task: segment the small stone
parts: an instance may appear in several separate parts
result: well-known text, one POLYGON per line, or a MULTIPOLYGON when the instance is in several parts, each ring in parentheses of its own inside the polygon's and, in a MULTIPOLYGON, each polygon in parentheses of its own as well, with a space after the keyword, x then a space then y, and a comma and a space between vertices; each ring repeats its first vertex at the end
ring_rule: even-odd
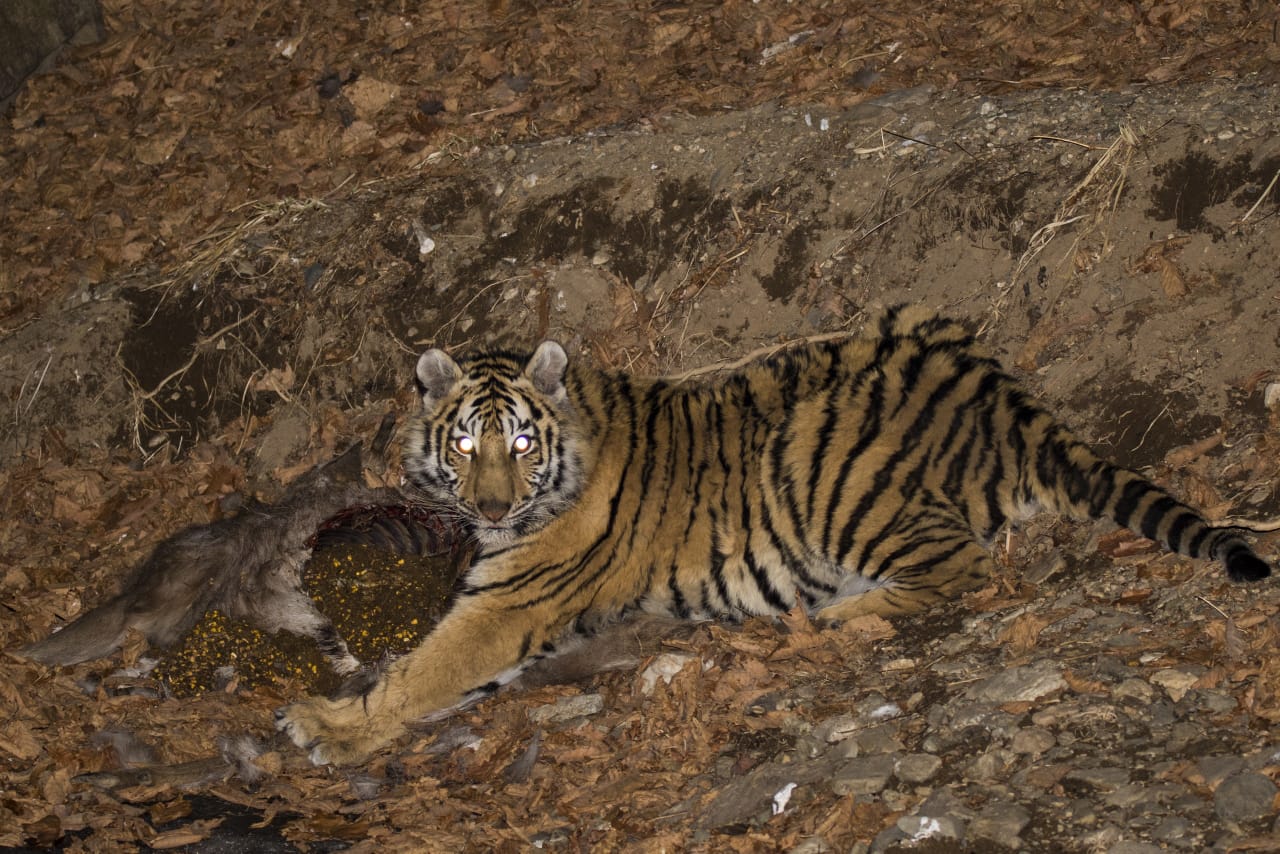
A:
POLYGON ((990 781, 1007 779, 1009 773, 1017 760, 1017 755, 1011 751, 1000 747, 994 747, 981 754, 969 764, 965 771, 966 776, 973 781, 990 781))
POLYGON ((977 814, 968 807, 962 799, 948 789, 940 788, 931 793, 916 809, 916 814, 928 816, 949 816, 966 822, 972 820, 977 814))
POLYGON ((1049 660, 1029 665, 1009 668, 981 682, 969 689, 967 695, 973 699, 997 704, 1035 701, 1066 688, 1066 683, 1061 674, 1061 668, 1049 660))
POLYGON ((790 849, 790 854, 823 854, 832 850, 830 844, 821 836, 816 835, 803 840, 794 847, 790 849))
POLYGON ((895 753, 903 750, 903 746, 892 729, 887 726, 876 726, 861 731, 854 735, 854 739, 858 743, 860 755, 895 753))
POLYGON ((1010 746, 1015 753, 1037 756, 1045 752, 1054 746, 1056 742, 1054 735, 1048 730, 1041 727, 1028 727, 1019 730, 1014 734, 1010 746))
POLYGON ((902 751, 903 746, 896 736, 893 730, 886 726, 876 726, 855 731, 852 736, 836 744, 831 751, 831 755, 838 758, 850 759, 861 756, 895 753, 902 751))
POLYGON ((902 842, 908 838, 895 823, 886 828, 877 835, 868 849, 869 854, 881 854, 899 846, 902 842))
POLYGON ((1197 691, 1197 706, 1209 715, 1221 715, 1235 712, 1239 706, 1237 699, 1233 696, 1220 691, 1197 691))
POLYGON ((1113 697, 1117 700, 1129 698, 1136 700, 1142 704, 1150 703, 1155 695, 1155 691, 1147 681, 1137 678, 1128 678, 1119 683, 1112 691, 1113 697))
POLYGON ((1070 772, 1065 776, 1064 781, 1080 783, 1098 791, 1110 793, 1129 783, 1131 778, 1128 770, 1121 768, 1079 768, 1070 772))
POLYGON ((576 695, 562 698, 554 703, 541 706, 530 710, 529 717, 533 723, 543 725, 567 721, 580 717, 600 712, 604 707, 604 697, 597 693, 576 695))
POLYGON ((964 833, 964 824, 953 817, 944 815, 940 816, 913 815, 915 816, 904 816, 898 820, 897 826, 911 843, 932 839, 960 840, 964 833))
POLYGON ((895 767, 895 775, 901 782, 914 785, 924 783, 932 779, 941 767, 943 761, 937 756, 925 753, 918 753, 905 755, 898 758, 895 767))
POLYGON ((1020 789, 1041 792, 1049 789, 1059 783, 1072 768, 1065 764, 1050 764, 1030 767, 1017 772, 1012 776, 1010 782, 1020 789))
POLYGON ((856 758, 851 760, 836 771, 831 778, 831 786, 837 795, 858 794, 874 794, 885 788, 894 772, 895 758, 889 754, 856 758))
POLYGON ((1161 847, 1150 843, 1139 841, 1127 841, 1119 841, 1108 849, 1108 854, 1160 854, 1163 850, 1161 847))
POLYGON ((1277 791, 1275 784, 1266 776, 1253 772, 1244 772, 1225 780, 1214 793, 1215 813, 1224 821, 1242 823, 1249 823, 1270 817, 1274 812, 1273 805, 1277 791))
POLYGON ((1107 824, 1096 830, 1083 834, 1079 837, 1078 842, 1083 844, 1086 850, 1095 851, 1110 851, 1111 847, 1119 843, 1125 833, 1115 825, 1107 824))
POLYGON ((1148 725, 1153 729, 1160 729, 1169 727, 1174 724, 1177 718, 1176 710, 1172 702, 1164 698, 1157 698, 1147 705, 1145 709, 1148 725))
POLYGON ((1151 682, 1165 689, 1169 696, 1175 703, 1181 700, 1192 686, 1200 677, 1200 673, 1192 672, 1188 669, 1172 668, 1167 668, 1156 672, 1151 677, 1151 682))
POLYGON ((1074 824, 1082 826, 1092 826, 1098 821, 1098 815, 1093 802, 1086 798, 1077 798, 1067 807, 1066 814, 1074 824))
POLYGON ((992 739, 1009 739, 1019 727, 1017 718, 986 703, 959 702, 952 707, 951 727, 956 730, 963 730, 967 728, 976 727, 986 731, 992 739))
POLYGON ((1244 769, 1245 765, 1244 759, 1238 756, 1230 755, 1217 755, 1203 758, 1196 763, 1196 770, 1204 779, 1206 785, 1212 789, 1218 787, 1223 781, 1244 769))
POLYGON ((1019 835, 1030 821, 1030 814, 1026 809, 1015 803, 1000 802, 991 804, 982 810, 969 826, 968 831, 971 838, 990 841, 1006 848, 1017 850, 1023 846, 1019 835))
POLYGON ((813 736, 820 741, 832 744, 840 742, 852 736, 859 728, 860 724, 854 715, 847 713, 843 713, 822 721, 814 727, 813 736))
POLYGON ((1271 744, 1266 747, 1256 752, 1249 757, 1248 766, 1251 770, 1258 770, 1268 766, 1280 764, 1280 745, 1271 744))
POLYGON ((1171 816, 1161 821, 1151 832, 1152 839, 1170 842, 1184 839, 1188 834, 1191 826, 1188 820, 1180 816, 1171 816))
POLYGON ((876 795, 888 811, 904 814, 917 804, 917 800, 915 796, 899 791, 895 788, 886 788, 876 795))
POLYGON ((1138 784, 1127 784, 1119 787, 1104 799, 1104 803, 1109 806, 1121 808, 1128 808, 1140 803, 1147 799, 1148 791, 1144 785, 1138 784))
POLYGON ((1177 721, 1170 728, 1169 736, 1166 742, 1166 749, 1169 754, 1180 754, 1189 744, 1203 735, 1204 727, 1202 723, 1189 721, 1177 721))

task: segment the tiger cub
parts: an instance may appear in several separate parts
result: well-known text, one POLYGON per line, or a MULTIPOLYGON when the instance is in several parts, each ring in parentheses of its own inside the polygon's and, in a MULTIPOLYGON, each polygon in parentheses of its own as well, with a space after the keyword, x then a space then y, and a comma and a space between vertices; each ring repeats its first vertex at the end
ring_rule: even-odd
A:
POLYGON ((519 675, 528 662, 553 654, 561 640, 617 615, 639 611, 693 619, 778 614, 800 603, 823 619, 914 613, 977 587, 993 567, 987 544, 1006 522, 1046 509, 1074 517, 1110 518, 1184 555, 1220 560, 1233 581, 1264 579, 1271 571, 1234 529, 1212 527, 1196 512, 1137 474, 1102 461, 1036 404, 958 324, 911 309, 888 311, 876 337, 815 343, 772 356, 726 376, 694 383, 642 378, 572 363, 558 344, 544 341, 531 355, 491 350, 456 361, 439 349, 426 352, 416 365, 424 412, 408 439, 406 477, 435 509, 456 515, 474 532, 480 554, 465 576, 455 605, 420 647, 390 664, 364 697, 333 701, 315 697, 280 710, 277 724, 318 763, 357 762, 404 731, 406 722, 468 701, 519 675))

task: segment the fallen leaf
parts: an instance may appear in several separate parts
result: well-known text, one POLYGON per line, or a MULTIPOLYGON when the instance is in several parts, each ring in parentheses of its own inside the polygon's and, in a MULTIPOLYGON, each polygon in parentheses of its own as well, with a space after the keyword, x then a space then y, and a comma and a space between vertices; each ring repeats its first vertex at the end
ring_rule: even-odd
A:
POLYGON ((881 640, 894 637, 897 633, 892 624, 884 618, 873 614, 867 614, 851 618, 841 623, 838 632, 848 635, 853 635, 866 640, 881 640))
POLYGON ((399 85, 363 75, 362 77, 344 89, 344 93, 355 109, 358 117, 367 121, 379 114, 398 98, 401 90, 399 85))
POLYGON ((1147 600, 1155 592, 1150 588, 1133 588, 1123 591, 1116 599, 1116 604, 1123 605, 1131 605, 1140 603, 1147 600))
POLYGON ((1223 433, 1216 432, 1195 442, 1172 449, 1165 455, 1164 464, 1173 469, 1181 468, 1198 459, 1221 444, 1223 440, 1223 433))
POLYGON ((1160 258, 1161 284, 1165 294, 1170 300, 1179 300, 1188 293, 1187 281, 1177 264, 1165 258, 1160 258))
POLYGON ((1040 614, 1024 613, 1010 623, 998 637, 999 641, 1010 645, 1012 651, 1015 655, 1026 651, 1035 647, 1041 632, 1058 618, 1040 614))
POLYGON ((165 850, 183 847, 201 842, 209 838, 210 832, 207 830, 193 829, 189 827, 184 827, 160 833, 146 843, 153 850, 165 850))

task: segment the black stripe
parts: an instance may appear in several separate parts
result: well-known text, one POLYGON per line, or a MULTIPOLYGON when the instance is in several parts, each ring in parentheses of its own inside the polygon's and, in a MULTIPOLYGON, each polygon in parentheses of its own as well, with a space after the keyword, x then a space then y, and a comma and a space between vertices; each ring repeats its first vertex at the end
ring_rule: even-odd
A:
MULTIPOLYGON (((859 426, 860 432, 858 440, 846 455, 839 468, 822 527, 822 552, 827 555, 831 554, 839 496, 843 494, 852 472, 860 457, 881 435, 882 414, 885 403, 884 373, 876 369, 871 378, 867 391, 868 398, 867 409, 868 415, 859 426)), ((825 458, 826 447, 819 447, 816 451, 817 455, 825 458)), ((810 513, 810 524, 812 524, 812 513, 810 513)))
MULTIPOLYGON (((756 503, 751 487, 760 485, 750 482, 744 469, 747 455, 758 456, 758 442, 752 434, 763 420, 750 387, 745 383, 741 385, 739 405, 740 421, 737 453, 732 462, 741 479, 739 486, 740 524, 739 532, 743 539, 743 559, 751 578, 761 596, 771 608, 778 612, 785 612, 795 603, 787 603, 764 568, 760 564, 752 547, 754 530, 752 510, 756 503)), ((739 601, 734 603, 740 607, 744 604, 739 601)))
MULTIPOLYGON (((955 526, 948 518, 956 511, 950 506, 941 506, 928 494, 917 488, 914 492, 904 487, 903 492, 919 496, 917 507, 922 507, 924 511, 914 508, 910 502, 899 503, 895 512, 880 530, 866 537, 862 545, 859 572, 868 576, 867 565, 877 548, 888 538, 904 530, 911 531, 911 541, 915 542, 924 534, 934 530, 955 531, 955 526)), ((904 477, 904 483, 917 483, 921 479, 923 471, 928 464, 927 455, 922 455, 915 468, 904 477)), ((893 568, 892 562, 882 561, 880 566, 870 573, 868 577, 878 577, 884 570, 893 568)), ((970 539, 972 532, 966 532, 970 539)))
POLYGON ((1135 475, 1132 479, 1125 483, 1120 496, 1115 505, 1113 512, 1113 518, 1120 525, 1136 530, 1131 524, 1131 518, 1141 500, 1147 493, 1151 487, 1135 475))
MULTIPOLYGON (((811 520, 814 516, 818 490, 823 470, 824 452, 831 444, 842 408, 839 388, 827 392, 822 423, 817 432, 814 454, 810 461, 807 486, 807 498, 804 517, 811 520)), ((798 528, 804 526, 804 522, 797 513, 794 520, 798 528)), ((877 420, 880 413, 877 406, 871 410, 877 420)), ((782 442, 780 442, 778 456, 780 460, 782 454, 782 442)))
MULTIPOLYGON (((773 585, 766 572, 759 565, 748 545, 744 558, 749 573, 761 595, 772 609, 779 613, 785 612, 797 603, 788 603, 783 599, 780 593, 773 585)), ((742 603, 738 601, 737 605, 742 609, 742 603)))
POLYGON ((1140 532, 1149 539, 1160 540, 1158 533, 1160 524, 1166 516, 1175 511, 1182 505, 1167 495, 1162 495, 1152 502, 1145 512, 1141 521, 1140 532))
POLYGON ((879 500, 890 483, 894 472, 903 461, 920 446, 916 438, 929 422, 942 401, 957 387, 962 376, 952 373, 933 390, 928 399, 901 438, 899 447, 874 476, 871 489, 865 492, 841 529, 835 559, 842 566, 849 567, 847 559, 854 546, 859 528, 873 505, 879 500))
POLYGON ((1196 557, 1210 557, 1213 555, 1206 553, 1205 546, 1217 530, 1209 526, 1205 525, 1192 539, 1188 545, 1185 554, 1196 557))
POLYGON ((896 587, 910 589, 920 589, 926 585, 920 584, 912 585, 909 580, 923 576, 927 578, 934 570, 959 553, 972 543, 971 539, 962 536, 956 543, 942 551, 932 554, 926 562, 903 566, 906 560, 913 554, 922 548, 939 543, 938 539, 925 539, 905 544, 886 558, 869 577, 873 579, 879 579, 886 569, 894 569, 887 579, 896 587))
MULTIPOLYGON (((727 611, 732 608, 733 602, 724 575, 725 557, 718 541, 719 537, 713 534, 710 545, 710 552, 708 559, 709 575, 721 604, 717 611, 727 611)), ((705 602, 707 590, 704 583, 703 596, 705 602)), ((713 513, 712 522, 716 521, 716 517, 713 513)))
POLYGON ((687 602, 679 586, 677 577, 678 569, 677 564, 674 560, 669 568, 667 585, 672 595, 672 608, 676 616, 688 620, 692 615, 687 602))
MULTIPOLYGON (((701 401, 703 395, 691 391, 687 391, 678 398, 685 427, 683 439, 686 443, 686 470, 689 474, 690 482, 691 508, 683 536, 687 539, 699 517, 705 476, 709 468, 705 455, 705 444, 696 428, 691 403, 701 401), (699 450, 703 453, 695 455, 695 450, 699 450)), ((673 415, 673 435, 674 433, 674 413, 673 415)))
POLYGON ((1120 470, 1101 460, 1091 465, 1090 478, 1093 484, 1093 488, 1090 495, 1089 508, 1090 515, 1097 518, 1105 515, 1107 507, 1118 485, 1120 470))
POLYGON ((776 530, 767 502, 761 502, 760 510, 761 514, 760 524, 769 537, 771 545, 779 554, 783 562, 785 571, 805 590, 828 595, 833 594, 838 587, 813 576, 808 570, 806 562, 802 560, 776 530))

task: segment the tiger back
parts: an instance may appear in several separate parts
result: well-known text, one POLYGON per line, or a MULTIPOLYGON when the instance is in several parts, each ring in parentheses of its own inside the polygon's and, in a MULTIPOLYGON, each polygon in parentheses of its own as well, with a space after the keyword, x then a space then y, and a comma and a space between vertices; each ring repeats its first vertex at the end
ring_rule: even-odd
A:
POLYGON ((585 471, 618 472, 598 499, 608 501, 608 520, 599 530, 574 529, 582 545, 569 564, 519 578, 510 588, 545 596, 542 579, 556 578, 555 595, 570 614, 581 610, 570 577, 620 575, 618 588, 630 588, 614 606, 698 617, 777 613, 801 603, 829 617, 912 612, 980 584, 991 565, 984 547, 1004 524, 1045 509, 1076 517, 1108 517, 1187 555, 1223 559, 1237 581, 1263 577, 1269 570, 1232 531, 1213 529, 1195 512, 1140 476, 1102 461, 1031 400, 959 324, 914 309, 887 313, 876 337, 813 344, 785 352, 728 376, 690 384, 643 379, 568 364, 557 345, 544 345, 533 357, 491 352, 456 364, 437 350, 427 355, 419 379, 448 374, 453 382, 424 400, 449 399, 449 406, 428 416, 410 442, 406 465, 411 484, 473 525, 482 544, 491 549, 537 532, 580 496, 585 471), (516 495, 496 520, 473 496, 516 495), (537 370, 549 366, 548 377, 565 370, 562 383, 537 382, 537 370), (458 451, 459 442, 477 449, 468 456, 458 451))
POLYGON ((959 324, 913 309, 886 312, 875 336, 812 343, 782 352, 731 373, 691 382, 639 378, 569 361, 560 345, 545 341, 532 355, 493 350, 456 361, 438 349, 422 355, 417 372, 424 415, 406 443, 406 477, 433 508, 455 514, 475 533, 481 554, 467 573, 454 608, 419 648, 390 665, 359 707, 316 699, 285 709, 281 725, 319 761, 352 761, 393 736, 407 720, 468 701, 517 676, 529 662, 555 653, 564 640, 633 610, 695 619, 779 613, 801 604, 825 619, 913 613, 978 586, 993 567, 986 545, 1005 523, 1045 509, 1076 517, 1109 517, 1183 554, 1221 560, 1233 581, 1257 580, 1271 571, 1234 529, 1212 527, 1197 512, 1135 473, 1101 460, 1028 396, 959 324))

